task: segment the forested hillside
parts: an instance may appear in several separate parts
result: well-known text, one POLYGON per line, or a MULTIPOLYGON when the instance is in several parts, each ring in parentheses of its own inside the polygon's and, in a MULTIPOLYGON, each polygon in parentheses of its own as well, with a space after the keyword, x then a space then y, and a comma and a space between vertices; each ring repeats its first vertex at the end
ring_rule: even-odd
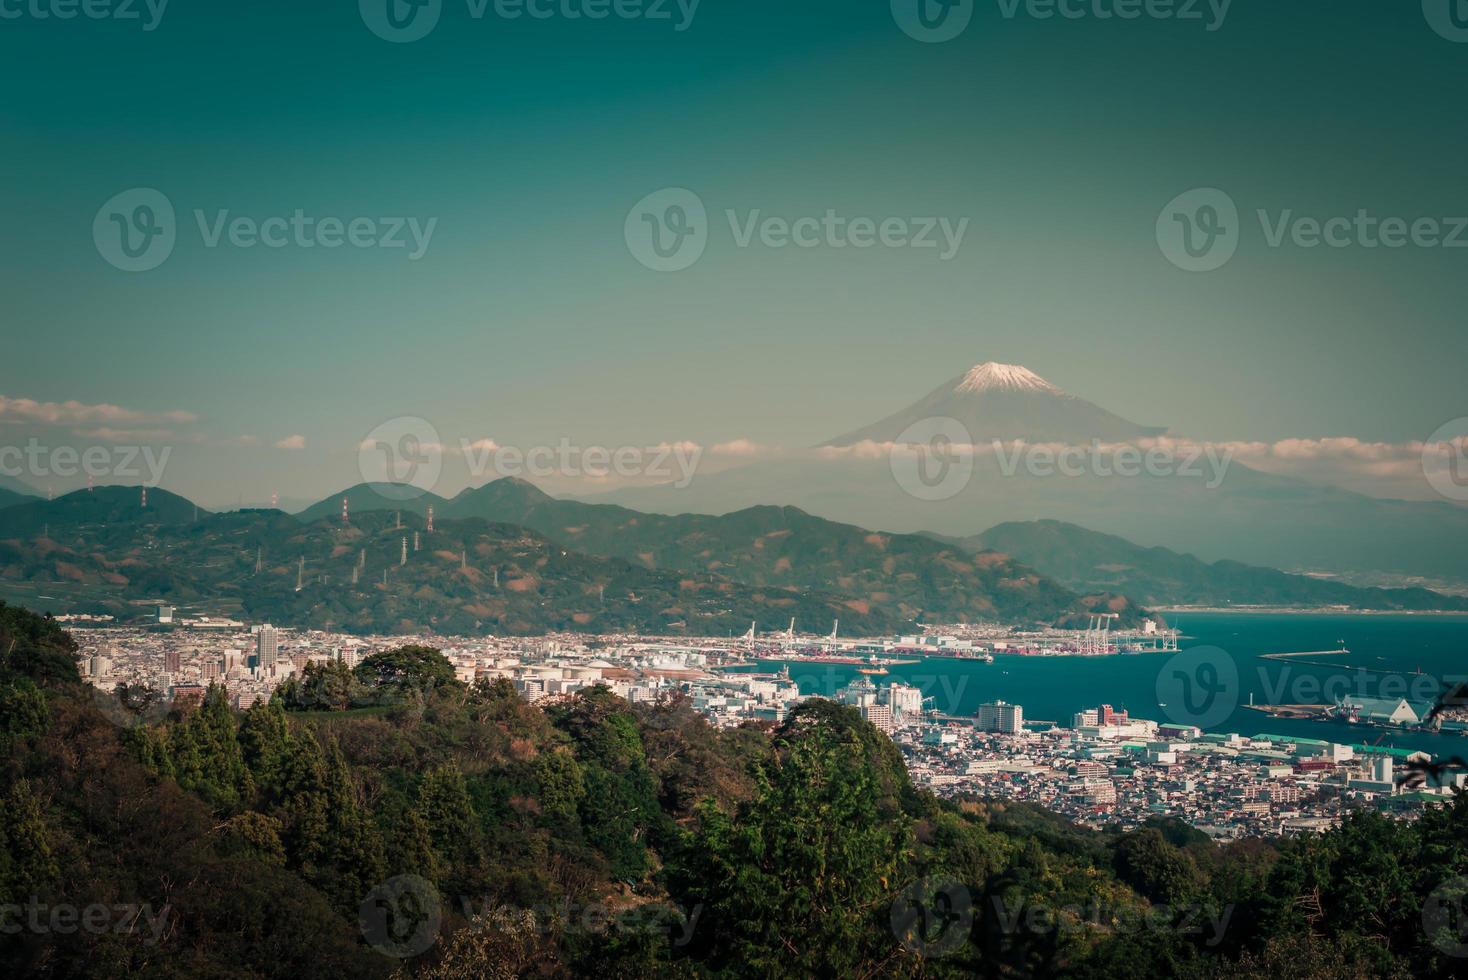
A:
POLYGON ((355 670, 319 667, 240 715, 218 689, 184 714, 162 710, 144 690, 98 695, 79 681, 70 638, 53 623, 13 607, 0 607, 0 970, 5 976, 294 977, 856 977, 1350 977, 1467 975, 1454 914, 1468 875, 1468 798, 1410 825, 1363 814, 1336 832, 1288 841, 1217 845, 1175 823, 1154 823, 1130 834, 1086 832, 1026 805, 939 801, 912 786, 895 746, 846 707, 811 700, 779 727, 713 730, 680 699, 632 707, 602 688, 541 708, 524 703, 506 682, 462 687, 436 650, 412 646, 371 657, 355 670))

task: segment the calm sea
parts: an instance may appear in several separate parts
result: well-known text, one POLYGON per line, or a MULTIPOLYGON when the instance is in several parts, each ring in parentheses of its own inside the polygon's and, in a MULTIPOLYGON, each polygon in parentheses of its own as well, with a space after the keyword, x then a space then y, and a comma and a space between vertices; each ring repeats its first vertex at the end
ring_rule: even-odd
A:
MULTIPOLYGON (((1338 723, 1279 719, 1247 708, 1251 695, 1255 703, 1325 703, 1343 697, 1435 698, 1444 679, 1468 679, 1468 616, 1396 616, 1321 614, 1172 614, 1168 620, 1185 634, 1181 659, 1170 653, 1125 654, 1101 657, 1034 657, 998 655, 994 664, 935 658, 892 668, 876 682, 901 681, 921 688, 937 710, 953 715, 972 715, 980 703, 1000 699, 1023 706, 1026 719, 1055 721, 1067 725, 1075 712, 1104 703, 1159 722, 1199 723, 1212 732, 1265 733, 1425 750, 1437 755, 1468 754, 1468 738, 1338 723), (1329 667, 1260 659, 1260 654, 1336 650, 1344 643, 1350 654, 1322 657, 1329 667), (1185 690, 1178 686, 1179 667, 1199 687, 1185 690), (1190 714, 1207 704, 1207 715, 1190 714)), ((831 695, 858 677, 856 666, 791 662, 789 671, 804 692, 831 695)), ((760 671, 779 671, 783 662, 761 660, 760 671)))

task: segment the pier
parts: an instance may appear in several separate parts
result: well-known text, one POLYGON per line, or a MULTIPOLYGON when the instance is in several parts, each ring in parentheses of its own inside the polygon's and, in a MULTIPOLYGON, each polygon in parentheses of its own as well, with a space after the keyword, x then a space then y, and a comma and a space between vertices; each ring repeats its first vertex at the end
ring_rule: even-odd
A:
MULTIPOLYGON (((1271 653, 1258 655, 1258 659, 1300 664, 1304 666, 1320 667, 1386 676, 1403 676, 1408 672, 1365 666, 1344 664, 1316 658, 1343 656, 1350 653, 1349 649, 1342 647, 1335 650, 1271 653)), ((1425 676, 1420 669, 1412 673, 1413 676, 1425 676)))

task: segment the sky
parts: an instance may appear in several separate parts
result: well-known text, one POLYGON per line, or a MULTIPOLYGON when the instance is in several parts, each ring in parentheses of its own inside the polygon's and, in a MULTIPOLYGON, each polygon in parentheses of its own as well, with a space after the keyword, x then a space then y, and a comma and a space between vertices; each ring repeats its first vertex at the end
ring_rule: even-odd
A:
MULTIPOLYGON (((1468 35, 1438 2, 1243 0, 1228 4, 1068 0, 1056 3, 964 0, 944 26, 967 25, 947 41, 921 27, 909 0, 621 0, 438 0, 437 21, 416 41, 388 26, 386 0, 319 3, 90 0, 106 17, 59 18, 67 0, 0 0, 0 449, 39 445, 51 462, 18 475, 37 489, 86 483, 54 462, 55 447, 168 450, 158 483, 210 506, 318 498, 362 479, 363 445, 420 432, 461 453, 443 468, 441 493, 477 480, 464 446, 698 446, 736 462, 749 447, 807 447, 891 413, 983 360, 1020 364, 1122 416, 1205 441, 1340 447, 1338 482, 1371 484, 1361 445, 1402 453, 1468 410, 1463 394, 1468 218, 1462 162, 1468 149, 1468 35), (1189 258, 1174 235, 1220 202, 1227 251, 1189 258), (638 235, 693 217, 698 255, 679 250, 671 272, 638 235), (1373 221, 1437 222, 1400 247, 1384 247, 1373 221), (1334 219, 1340 243, 1311 246, 1310 220, 1334 219), (119 251, 122 230, 148 246, 140 260, 119 251), (861 221, 891 233, 857 248, 861 221), (803 248, 777 223, 801 220, 803 248), (1107 17, 1130 8, 1175 16, 1107 17), (590 19, 599 8, 643 14, 590 19)), ((105 482, 155 482, 115 467, 105 482)))

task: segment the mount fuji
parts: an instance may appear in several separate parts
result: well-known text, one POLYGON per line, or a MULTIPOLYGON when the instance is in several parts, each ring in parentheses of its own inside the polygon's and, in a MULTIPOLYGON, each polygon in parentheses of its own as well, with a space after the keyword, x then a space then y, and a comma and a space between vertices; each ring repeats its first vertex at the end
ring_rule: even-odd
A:
POLYGON ((1124 476, 1087 471, 1079 475, 1039 474, 1002 466, 999 452, 974 451, 971 472, 962 488, 943 500, 919 499, 900 487, 884 444, 909 441, 903 431, 922 420, 955 419, 966 428, 975 446, 987 449, 992 442, 1062 443, 1074 446, 1132 442, 1164 434, 1168 429, 1138 425, 1060 389, 1025 367, 988 361, 943 384, 907 408, 817 446, 719 472, 699 473, 690 485, 627 488, 582 499, 661 513, 723 514, 761 504, 793 505, 820 517, 879 530, 967 537, 1004 522, 1048 519, 1194 555, 1206 561, 1230 560, 1276 568, 1353 574, 1368 573, 1468 584, 1468 507, 1445 502, 1389 500, 1253 469, 1234 460, 1221 475, 1210 471, 1124 476))
POLYGON ((986 362, 947 382, 911 406, 870 425, 832 440, 827 445, 835 447, 851 446, 866 441, 881 443, 895 442, 910 426, 934 418, 951 418, 962 424, 976 440, 1021 440, 1037 443, 1085 444, 1095 439, 1105 442, 1117 442, 1161 435, 1167 431, 1165 427, 1148 427, 1132 423, 1088 401, 1066 393, 1023 366, 986 362))

